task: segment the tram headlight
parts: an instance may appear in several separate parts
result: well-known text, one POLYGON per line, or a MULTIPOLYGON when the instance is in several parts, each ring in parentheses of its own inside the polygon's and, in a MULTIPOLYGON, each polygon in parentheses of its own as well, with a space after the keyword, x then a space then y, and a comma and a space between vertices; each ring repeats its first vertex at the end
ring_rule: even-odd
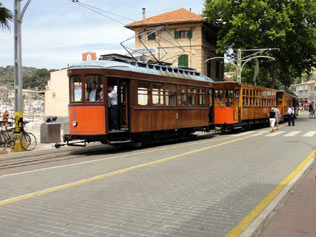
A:
POLYGON ((77 125, 77 121, 75 119, 72 123, 72 124, 75 128, 77 125))

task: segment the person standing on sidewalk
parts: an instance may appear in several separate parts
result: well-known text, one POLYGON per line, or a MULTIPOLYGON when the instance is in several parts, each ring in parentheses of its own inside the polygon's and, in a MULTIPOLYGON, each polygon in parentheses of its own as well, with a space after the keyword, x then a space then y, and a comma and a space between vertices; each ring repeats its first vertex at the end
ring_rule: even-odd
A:
POLYGON ((7 110, 6 110, 3 115, 3 125, 6 130, 8 126, 8 124, 9 114, 7 110))
POLYGON ((291 126, 291 122, 294 127, 295 125, 295 121, 294 123, 295 115, 294 107, 290 107, 289 105, 288 112, 288 126, 291 126))

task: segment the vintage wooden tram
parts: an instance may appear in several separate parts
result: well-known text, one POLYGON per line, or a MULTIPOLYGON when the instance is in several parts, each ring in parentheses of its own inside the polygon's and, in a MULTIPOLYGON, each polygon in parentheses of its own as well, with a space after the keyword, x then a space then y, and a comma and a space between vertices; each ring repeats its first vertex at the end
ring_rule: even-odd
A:
POLYGON ((248 128, 257 124, 268 124, 268 114, 272 107, 277 107, 280 112, 280 121, 287 119, 288 106, 297 106, 297 101, 296 97, 283 91, 246 84, 233 82, 222 82, 214 84, 214 97, 215 111, 214 124, 221 127, 223 131, 231 130, 235 127, 241 127, 248 128))
POLYGON ((75 140, 87 142, 99 142, 112 144, 152 142, 173 137, 184 137, 189 136, 196 131, 207 131, 215 126, 220 127, 225 131, 238 127, 248 127, 255 124, 268 124, 268 113, 272 107, 278 106, 283 120, 286 116, 288 107, 295 105, 295 99, 292 95, 282 91, 234 82, 217 82, 194 71, 166 66, 124 61, 113 58, 104 60, 88 61, 73 65, 68 69, 70 94, 69 109, 69 134, 64 134, 64 140, 69 146, 75 140), (113 85, 117 93, 119 112, 118 121, 120 129, 110 130, 110 124, 108 90, 109 85, 113 85), (96 85, 99 95, 94 102, 88 99, 89 86, 92 82, 96 85))
POLYGON ((70 96, 69 111, 69 134, 64 134, 64 141, 81 140, 88 142, 99 141, 103 143, 118 144, 118 143, 152 141, 172 136, 187 136, 197 130, 207 130, 213 122, 213 80, 194 71, 158 65, 147 64, 136 62, 124 62, 113 60, 98 60, 83 62, 73 65, 69 69, 70 96), (109 85, 114 85, 118 95, 119 115, 119 130, 110 130, 109 123, 108 97, 91 102, 87 98, 90 82, 95 82, 99 91, 107 95, 109 85))

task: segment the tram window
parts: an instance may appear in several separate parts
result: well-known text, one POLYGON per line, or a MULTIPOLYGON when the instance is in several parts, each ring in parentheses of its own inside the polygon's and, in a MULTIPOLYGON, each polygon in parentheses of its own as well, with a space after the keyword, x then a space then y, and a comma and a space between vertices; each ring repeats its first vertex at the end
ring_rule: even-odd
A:
POLYGON ((184 86, 178 86, 177 89, 177 104, 180 105, 186 105, 187 96, 186 93, 186 87, 184 86))
POLYGON ((89 102, 98 102, 103 101, 103 83, 102 79, 100 75, 89 75, 85 77, 85 89, 86 95, 85 93, 86 101, 89 102))
POLYGON ((236 100, 240 101, 239 100, 240 96, 240 90, 238 89, 235 90, 236 100))
POLYGON ((148 105, 149 103, 149 83, 147 82, 143 82, 139 81, 138 84, 138 105, 148 105))
POLYGON ((205 105, 205 89, 198 89, 198 105, 205 105))
POLYGON ((152 101, 153 105, 164 105, 163 87, 163 84, 159 83, 153 83, 152 90, 152 101))
POLYGON ((213 106, 213 98, 212 93, 213 95, 212 89, 209 89, 209 106, 213 106))
POLYGON ((167 84, 165 86, 166 105, 169 106, 175 106, 176 104, 176 87, 175 85, 167 84))
POLYGON ((189 88, 188 91, 188 105, 191 106, 197 105, 196 104, 196 91, 198 91, 194 88, 189 88))
POLYGON ((215 100, 222 100, 223 98, 223 90, 215 90, 215 100))
POLYGON ((81 102, 82 100, 82 80, 80 76, 73 76, 70 78, 71 86, 71 102, 81 102))
POLYGON ((227 106, 233 104, 233 90, 226 90, 226 101, 225 101, 227 106))

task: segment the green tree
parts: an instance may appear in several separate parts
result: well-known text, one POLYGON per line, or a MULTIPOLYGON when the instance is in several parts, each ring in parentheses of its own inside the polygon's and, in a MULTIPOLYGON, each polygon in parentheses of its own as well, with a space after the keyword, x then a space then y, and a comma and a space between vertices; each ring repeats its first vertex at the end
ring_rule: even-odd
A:
MULTIPOLYGON (((287 87, 293 82, 295 78, 300 77, 303 72, 310 71, 311 67, 316 61, 316 5, 315 0, 267 0, 263 1, 259 0, 205 0, 205 7, 202 14, 207 17, 209 23, 218 30, 217 41, 218 53, 224 53, 231 49, 235 52, 239 48, 243 49, 264 48, 280 48, 280 51, 270 51, 269 55, 275 57, 277 61, 261 60, 260 65, 259 83, 258 84, 271 87, 287 87)), ((251 70, 243 70, 242 78, 251 83, 254 67, 254 63, 247 63, 246 66, 251 70)))
POLYGON ((4 28, 10 29, 9 22, 10 21, 12 21, 13 17, 13 16, 9 9, 5 8, 3 4, 0 1, 0 25, 2 29, 6 29, 4 28))
POLYGON ((30 76, 24 76, 23 79, 23 88, 28 89, 32 89, 45 90, 45 88, 50 77, 50 71, 44 68, 45 69, 40 69, 36 70, 34 74, 30 76))

